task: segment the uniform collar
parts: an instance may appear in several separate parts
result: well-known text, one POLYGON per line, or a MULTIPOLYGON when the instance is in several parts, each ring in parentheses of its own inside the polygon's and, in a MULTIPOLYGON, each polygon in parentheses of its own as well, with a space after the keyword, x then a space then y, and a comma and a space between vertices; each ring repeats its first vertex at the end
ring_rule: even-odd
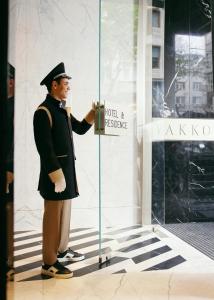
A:
POLYGON ((49 94, 47 94, 46 99, 46 100, 51 103, 60 108, 65 108, 65 103, 67 103, 63 100, 60 101, 54 98, 54 97, 49 94))

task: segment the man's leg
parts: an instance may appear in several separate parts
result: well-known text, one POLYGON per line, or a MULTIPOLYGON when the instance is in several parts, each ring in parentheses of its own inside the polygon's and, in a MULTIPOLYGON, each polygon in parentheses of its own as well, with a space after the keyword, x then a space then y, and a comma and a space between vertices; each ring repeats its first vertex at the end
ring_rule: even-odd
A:
POLYGON ((69 238, 70 228, 71 210, 71 199, 67 200, 64 200, 63 202, 61 215, 60 232, 60 240, 59 245, 58 252, 62 253, 66 251, 68 247, 69 238))
POLYGON ((57 259, 57 255, 60 239, 60 232, 61 214, 63 205, 63 201, 59 201, 45 200, 44 203, 43 229, 43 258, 44 264, 51 265, 55 263, 57 259))
POLYGON ((71 200, 64 200, 62 211, 61 222, 61 233, 60 242, 58 250, 59 253, 57 257, 60 262, 69 261, 75 262, 76 261, 80 261, 84 259, 86 257, 82 254, 74 251, 70 248, 68 248, 69 237, 70 229, 71 209, 71 200))
POLYGON ((57 254, 60 241, 60 237, 61 233, 60 229, 61 227, 61 219, 62 213, 63 201, 59 201, 45 200, 44 206, 43 227, 43 258, 44 264, 41 271, 42 274, 57 278, 70 278, 73 276, 73 272, 58 262, 57 258, 57 254))

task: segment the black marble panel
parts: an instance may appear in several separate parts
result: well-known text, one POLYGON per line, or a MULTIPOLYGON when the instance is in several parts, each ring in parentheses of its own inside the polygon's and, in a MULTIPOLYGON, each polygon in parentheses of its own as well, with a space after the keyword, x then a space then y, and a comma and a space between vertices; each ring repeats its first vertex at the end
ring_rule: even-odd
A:
POLYGON ((127 273, 125 269, 122 269, 118 271, 113 273, 114 274, 116 274, 127 273))
POLYGON ((148 252, 141 254, 132 258, 133 261, 137 264, 150 259, 159 255, 163 254, 172 250, 169 246, 165 246, 158 248, 154 250, 152 250, 148 252))
MULTIPOLYGON (((214 146, 214 142, 192 141, 177 141, 173 142, 164 142, 164 164, 163 161, 163 155, 158 158, 158 152, 153 151, 154 155, 153 160, 161 163, 162 171, 158 172, 153 169, 153 175, 152 200, 153 214, 159 216, 160 214, 159 209, 163 213, 163 209, 165 213, 164 223, 193 222, 197 222, 214 221, 214 146), (160 197, 158 201, 158 192, 161 191, 160 197)), ((163 147, 163 142, 153 142, 153 148, 163 147)), ((162 220, 157 217, 158 221, 163 221, 162 220)))
MULTIPOLYGON (((175 158, 180 166, 177 168, 178 176, 184 180, 174 180, 177 190, 173 190, 169 185, 166 195, 166 223, 171 223, 175 221, 181 222, 214 221, 214 159, 213 154, 214 146, 213 142, 200 142, 169 142, 165 144, 172 145, 177 148, 176 154, 180 159, 175 158), (172 208, 174 204, 172 199, 179 199, 178 211, 181 213, 176 212, 176 220, 175 217, 175 213, 172 214, 172 208)), ((166 180, 173 171, 173 168, 168 160, 166 163, 166 180)), ((166 149, 166 156, 170 156, 169 145, 166 149)))
POLYGON ((152 151, 152 223, 164 223, 165 219, 165 166, 165 157, 164 142, 156 142, 158 143, 153 142, 152 151))
POLYGON ((135 250, 137 250, 143 247, 145 247, 160 241, 159 239, 155 237, 156 238, 153 238, 146 240, 142 242, 136 243, 126 247, 119 249, 118 251, 127 253, 128 252, 135 250))
POLYGON ((172 268, 186 261, 182 256, 178 255, 179 256, 174 257, 163 262, 155 265, 147 269, 143 270, 144 271, 162 270, 164 270, 172 268))

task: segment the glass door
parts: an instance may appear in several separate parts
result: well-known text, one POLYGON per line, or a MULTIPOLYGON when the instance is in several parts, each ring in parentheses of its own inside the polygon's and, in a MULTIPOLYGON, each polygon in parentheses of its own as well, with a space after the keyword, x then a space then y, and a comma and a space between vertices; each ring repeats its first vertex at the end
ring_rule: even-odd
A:
POLYGON ((137 138, 137 133, 139 128, 139 120, 137 116, 136 81, 137 38, 138 6, 138 1, 132 0, 100 0, 100 18, 99 22, 100 40, 100 50, 99 73, 100 85, 99 89, 100 119, 101 131, 99 137, 99 200, 100 262, 104 262, 112 256, 111 263, 123 259, 114 255, 115 248, 114 237, 128 238, 131 231, 141 225, 141 170, 142 140, 137 138), (107 239, 111 239, 112 243, 107 243, 107 239))

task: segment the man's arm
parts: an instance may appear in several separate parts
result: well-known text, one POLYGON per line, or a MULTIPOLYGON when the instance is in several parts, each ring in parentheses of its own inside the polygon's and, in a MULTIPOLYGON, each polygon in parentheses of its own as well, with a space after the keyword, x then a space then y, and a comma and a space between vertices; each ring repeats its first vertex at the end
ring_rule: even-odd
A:
POLYGON ((90 129, 94 122, 95 118, 95 105, 93 104, 92 108, 81 122, 76 119, 72 114, 71 117, 72 128, 74 132, 81 135, 84 134, 90 129))
POLYGON ((46 171, 49 176, 51 181, 55 184, 56 182, 64 179, 64 175, 55 153, 52 141, 51 126, 50 121, 46 112, 47 111, 41 110, 37 110, 34 115, 34 123, 33 121, 34 129, 34 136, 37 149, 40 156, 42 165, 46 171))

